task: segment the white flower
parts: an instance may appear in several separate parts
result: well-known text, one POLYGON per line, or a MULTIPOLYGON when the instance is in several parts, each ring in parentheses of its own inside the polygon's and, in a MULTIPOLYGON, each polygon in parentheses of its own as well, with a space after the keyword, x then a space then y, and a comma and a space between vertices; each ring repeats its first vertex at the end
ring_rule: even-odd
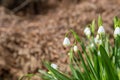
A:
POLYGON ((98 51, 98 56, 100 56, 100 51, 98 51))
POLYGON ((70 57, 70 52, 68 54, 70 57))
POLYGON ((88 28, 87 26, 84 30, 84 34, 89 37, 90 37, 91 33, 89 26, 88 28))
POLYGON ((98 44, 101 45, 102 44, 102 40, 99 40, 98 44))
POLYGON ((90 47, 93 48, 94 46, 93 42, 92 44, 91 42, 90 47))
POLYGON ((96 45, 97 44, 101 45, 102 44, 102 40, 98 37, 100 36, 98 34, 94 40, 96 45))
POLYGON ((51 66, 52 68, 57 69, 58 67, 56 64, 52 63, 51 66))
POLYGON ((98 34, 105 34, 105 31, 103 26, 100 26, 98 30, 98 34))
POLYGON ((75 45, 73 48, 74 52, 77 52, 78 51, 78 47, 75 45))
POLYGON ((70 45, 70 41, 68 37, 65 37, 63 43, 63 44, 65 47, 70 45))
POLYGON ((99 42, 99 35, 97 35, 94 40, 96 44, 99 42))
POLYGON ((117 35, 120 35, 120 27, 116 27, 114 31, 114 37, 117 37, 117 35))

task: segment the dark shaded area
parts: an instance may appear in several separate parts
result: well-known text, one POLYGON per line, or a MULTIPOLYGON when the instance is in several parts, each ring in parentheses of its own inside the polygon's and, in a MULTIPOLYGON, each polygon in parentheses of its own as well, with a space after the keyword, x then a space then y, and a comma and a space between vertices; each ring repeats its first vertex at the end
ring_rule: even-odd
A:
POLYGON ((25 15, 26 13, 33 14, 43 14, 47 13, 49 9, 54 9, 58 7, 60 5, 58 4, 65 3, 73 3, 71 4, 76 3, 77 3, 81 0, 65 0, 67 1, 61 0, 0 0, 0 5, 1 5, 9 9, 15 13, 23 12, 25 15))

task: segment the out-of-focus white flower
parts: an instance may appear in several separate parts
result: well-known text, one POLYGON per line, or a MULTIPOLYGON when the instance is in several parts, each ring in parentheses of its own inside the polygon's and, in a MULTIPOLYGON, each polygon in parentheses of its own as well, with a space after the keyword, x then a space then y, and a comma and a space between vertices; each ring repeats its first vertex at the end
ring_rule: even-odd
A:
POLYGON ((99 35, 97 35, 94 40, 95 42, 95 44, 97 44, 101 45, 102 43, 102 41, 99 37, 99 35))
POLYGON ((70 41, 68 37, 65 37, 63 43, 64 46, 66 47, 70 45, 70 41))
POLYGON ((73 48, 74 52, 77 52, 78 51, 78 47, 75 45, 73 48))
POLYGON ((70 52, 68 54, 70 57, 70 52))
POLYGON ((98 51, 98 55, 100 56, 100 51, 98 51))
POLYGON ((117 37, 117 35, 120 35, 120 27, 116 27, 114 31, 114 37, 117 37))
POLYGON ((98 30, 98 34, 105 34, 105 31, 103 26, 100 26, 98 30))
POLYGON ((88 28, 87 26, 84 30, 84 34, 88 37, 90 37, 91 33, 89 26, 88 28))
POLYGON ((99 40, 98 44, 101 45, 102 44, 102 40, 99 40))
POLYGON ((94 39, 95 43, 97 44, 99 41, 99 35, 97 35, 94 39))
POLYGON ((56 64, 52 63, 51 66, 52 67, 55 69, 59 68, 58 67, 56 64))
POLYGON ((90 47, 93 48, 94 47, 94 43, 90 44, 90 47))
POLYGON ((95 37, 98 39, 100 39, 100 36, 98 35, 95 37))

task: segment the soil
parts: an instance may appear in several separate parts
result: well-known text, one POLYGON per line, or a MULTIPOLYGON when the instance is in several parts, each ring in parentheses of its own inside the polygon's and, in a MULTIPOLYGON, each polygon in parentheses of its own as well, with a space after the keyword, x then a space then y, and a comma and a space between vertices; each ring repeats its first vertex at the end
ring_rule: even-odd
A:
MULTIPOLYGON (((48 61, 52 63, 56 63, 62 71, 70 71, 68 67, 69 62, 68 57, 68 48, 64 48, 62 44, 62 42, 65 36, 65 33, 69 31, 71 29, 75 30, 81 38, 84 37, 83 30, 86 25, 91 23, 93 19, 97 20, 98 15, 101 15, 103 19, 104 24, 106 31, 106 33, 109 33, 112 37, 113 31, 113 20, 114 16, 116 16, 120 17, 120 9, 119 4, 120 6, 120 1, 118 0, 82 0, 77 3, 64 3, 64 2, 60 4, 54 8, 50 8, 46 13, 37 15, 33 15, 17 16, 21 14, 20 12, 16 15, 1 6, 0 9, 0 80, 17 80, 19 77, 24 75, 28 73, 37 73, 39 69, 45 69, 43 62, 48 61)), ((75 41, 74 40, 71 35, 70 37, 71 41, 75 41)), ((41 79, 35 78, 32 79, 35 80, 39 80, 41 79)))

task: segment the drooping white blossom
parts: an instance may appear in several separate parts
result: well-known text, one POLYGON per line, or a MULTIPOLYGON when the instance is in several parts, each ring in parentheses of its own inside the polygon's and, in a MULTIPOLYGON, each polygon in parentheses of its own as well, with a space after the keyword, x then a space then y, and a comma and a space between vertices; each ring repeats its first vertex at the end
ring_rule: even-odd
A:
POLYGON ((64 46, 66 47, 70 45, 70 41, 68 37, 65 37, 63 43, 64 46))
POLYGON ((68 56, 70 56, 70 52, 69 51, 68 56))
POLYGON ((102 40, 99 40, 98 44, 101 45, 102 44, 102 40))
POLYGON ((99 35, 97 35, 94 39, 95 43, 97 44, 99 41, 99 35))
POLYGON ((78 51, 78 47, 75 45, 73 48, 74 52, 77 52, 78 51))
POLYGON ((117 35, 120 35, 120 27, 116 27, 114 31, 114 37, 117 37, 117 35))
POLYGON ((86 27, 84 30, 84 34, 88 37, 90 37, 91 33, 91 31, 89 27, 86 27))
POLYGON ((102 45, 100 44, 102 44, 102 40, 100 38, 98 34, 94 39, 95 43, 96 44, 102 45))
POLYGON ((105 34, 105 30, 103 26, 100 26, 98 30, 98 34, 105 34))
POLYGON ((57 69, 58 67, 56 64, 52 63, 51 66, 52 68, 57 69))
POLYGON ((94 43, 91 43, 90 46, 92 49, 94 47, 94 43))

